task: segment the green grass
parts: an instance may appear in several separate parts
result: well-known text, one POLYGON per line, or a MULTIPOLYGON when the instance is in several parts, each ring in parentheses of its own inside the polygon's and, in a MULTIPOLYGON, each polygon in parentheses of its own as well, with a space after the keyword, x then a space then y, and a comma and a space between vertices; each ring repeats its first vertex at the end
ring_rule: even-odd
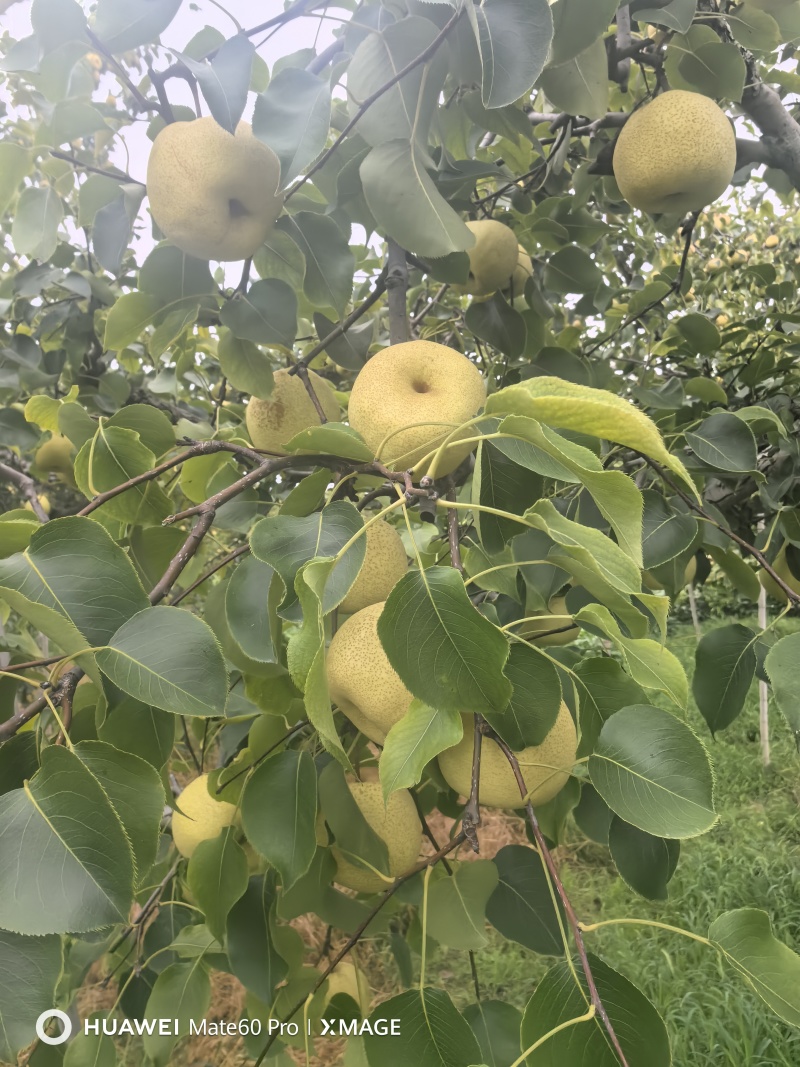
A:
MULTIPOLYGON (((708 834, 685 842, 667 902, 653 903, 635 895, 617 876, 607 850, 583 840, 577 829, 571 830, 561 873, 580 918, 587 923, 626 916, 661 921, 705 935, 712 920, 724 910, 746 906, 761 907, 771 915, 776 934, 796 949, 800 946, 800 760, 781 715, 770 707, 773 747, 771 769, 763 769, 758 742, 750 739, 758 730, 758 692, 754 683, 744 713, 713 742, 697 709, 692 704, 688 720, 707 744, 716 772, 716 803, 721 819, 708 834)), ((800 1031, 782 1024, 713 950, 675 934, 639 926, 613 926, 586 935, 588 947, 639 986, 660 1010, 671 1035, 674 1063, 683 1067, 796 1067, 800 1062, 800 1031)), ((550 962, 492 933, 489 945, 478 957, 478 969, 484 997, 510 1001, 522 1009, 550 962)), ((452 992, 461 1007, 472 998, 472 980, 465 955, 440 951, 429 963, 430 978, 452 992)), ((680 625, 670 637, 669 645, 691 673, 696 642, 692 628, 680 625)), ((724 624, 719 620, 711 620, 704 630, 724 624)), ((791 622, 781 625, 786 632, 798 626, 791 622)))

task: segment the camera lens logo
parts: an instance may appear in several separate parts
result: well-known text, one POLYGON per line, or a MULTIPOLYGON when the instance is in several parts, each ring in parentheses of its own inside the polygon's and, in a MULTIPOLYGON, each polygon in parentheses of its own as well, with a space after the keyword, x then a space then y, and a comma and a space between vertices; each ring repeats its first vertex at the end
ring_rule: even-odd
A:
POLYGON ((73 1026, 72 1022, 67 1013, 58 1009, 51 1009, 41 1013, 36 1022, 36 1034, 41 1041, 49 1045, 58 1045, 67 1041, 71 1035, 73 1026), (61 1034, 51 1035, 46 1033, 45 1026, 52 1019, 58 1019, 62 1026, 61 1034))

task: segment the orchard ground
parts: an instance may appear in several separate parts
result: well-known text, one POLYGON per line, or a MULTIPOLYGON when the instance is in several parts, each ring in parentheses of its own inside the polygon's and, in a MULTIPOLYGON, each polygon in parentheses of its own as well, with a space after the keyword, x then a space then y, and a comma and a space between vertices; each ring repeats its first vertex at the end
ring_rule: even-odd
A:
MULTIPOLYGON (((560 854, 563 878, 581 920, 587 922, 624 917, 653 920, 692 930, 704 930, 719 911, 753 905, 765 907, 773 917, 776 935, 792 946, 800 941, 797 876, 800 859, 800 782, 796 774, 797 754, 781 715, 771 706, 771 767, 763 769, 758 753, 758 687, 753 683, 743 714, 712 742, 694 703, 690 702, 689 721, 708 746, 714 764, 719 821, 710 833, 683 843, 680 860, 665 903, 650 902, 632 892, 617 875, 607 849, 586 839, 570 820, 560 854)), ((800 1063, 800 1032, 763 1012, 754 994, 706 947, 665 931, 638 927, 632 939, 631 927, 619 925, 591 934, 591 948, 616 961, 620 971, 636 983, 657 1007, 672 1034, 674 1063, 694 1067, 793 1067, 800 1063)), ((505 939, 487 925, 488 946, 479 956, 479 980, 483 1000, 502 1000, 521 1009, 552 961, 505 939)), ((474 988, 467 953, 438 949, 430 942, 428 952, 439 982, 446 986, 460 1010, 474 1001, 474 988)), ((384 939, 362 943, 356 958, 366 973, 376 1002, 396 994, 401 987, 396 964, 384 939)), ((208 1038, 191 1038, 176 1049, 173 1067, 233 1067, 241 1048, 236 1040, 208 1038)), ((485 812, 481 838, 486 858, 508 843, 526 843, 523 821, 507 813, 485 812)), ((241 1013, 245 993, 233 976, 217 973, 210 1015, 234 1019, 241 1013)), ((670 628, 669 646, 692 677, 697 638, 691 625, 679 622, 670 628)), ((318 960, 326 929, 315 916, 298 919, 309 949, 308 961, 318 960)), ((324 1067, 341 1063, 343 1041, 318 1041, 308 1067, 324 1067)), ((113 1003, 116 993, 87 984, 80 1001, 82 1015, 113 1003)), ((135 1040, 126 1048, 122 1067, 133 1067, 141 1061, 141 1051, 135 1040)), ((779 635, 800 631, 800 618, 786 618, 777 625, 779 635)), ((441 839, 451 822, 441 818, 431 823, 441 839)), ((720 625, 719 617, 701 622, 704 633, 720 625)), ((305 1063, 304 1053, 289 1053, 299 1065, 305 1063)), ((740 621, 756 627, 755 614, 740 621)))

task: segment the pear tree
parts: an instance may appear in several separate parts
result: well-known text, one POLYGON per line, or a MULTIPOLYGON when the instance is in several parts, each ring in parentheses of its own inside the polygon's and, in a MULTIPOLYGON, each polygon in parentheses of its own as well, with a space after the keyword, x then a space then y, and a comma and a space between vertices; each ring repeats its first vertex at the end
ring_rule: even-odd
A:
POLYGON ((800 0, 288 0, 283 6, 170 0, 3 0, 0 49, 4 102, 0 148, 0 936, 0 1063, 122 1064, 123 1047, 95 1026, 57 1050, 36 1032, 41 1012, 77 1012, 88 986, 114 992, 97 1015, 112 1033, 143 1033, 137 1053, 151 1067, 183 1062, 178 1044, 209 1011, 214 976, 231 976, 244 993, 237 1055, 255 1066, 306 1062, 335 1019, 347 1020, 346 1067, 669 1066, 674 1038, 648 997, 603 949, 602 927, 627 922, 632 943, 651 925, 679 968, 687 942, 717 956, 726 981, 742 981, 774 1025, 800 1026, 800 963, 766 897, 719 910, 704 930, 636 918, 592 921, 572 904, 560 843, 594 829, 632 895, 664 900, 684 842, 730 817, 715 804, 712 738, 739 717, 754 677, 770 685, 774 730, 800 739, 800 637, 776 626, 800 605, 800 488, 798 332, 800 125, 794 114, 800 0), (767 590, 767 623, 716 625, 698 643, 692 690, 667 634, 683 585, 719 578, 754 606, 767 590), (487 929, 547 961, 524 1006, 479 998, 487 929), (356 960, 367 942, 398 962, 392 994, 375 1007, 356 960), (467 1006, 435 968, 438 948, 469 954, 477 1001, 467 1006), (493 810, 517 828, 517 842, 492 852, 484 824, 493 810), (321 955, 302 935, 326 929, 321 955), (168 1034, 146 1022, 178 1020, 168 1034))

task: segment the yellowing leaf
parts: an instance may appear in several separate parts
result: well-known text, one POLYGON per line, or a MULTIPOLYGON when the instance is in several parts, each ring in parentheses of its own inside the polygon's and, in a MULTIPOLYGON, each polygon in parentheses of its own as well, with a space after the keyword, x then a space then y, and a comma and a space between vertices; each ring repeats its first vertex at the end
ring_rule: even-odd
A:
POLYGON ((485 410, 487 414, 513 414, 524 415, 550 425, 583 433, 625 445, 655 460, 679 476, 696 496, 697 492, 688 472, 680 460, 667 451, 660 433, 651 419, 625 399, 609 392, 580 385, 552 377, 538 377, 504 388, 488 398, 485 410))

